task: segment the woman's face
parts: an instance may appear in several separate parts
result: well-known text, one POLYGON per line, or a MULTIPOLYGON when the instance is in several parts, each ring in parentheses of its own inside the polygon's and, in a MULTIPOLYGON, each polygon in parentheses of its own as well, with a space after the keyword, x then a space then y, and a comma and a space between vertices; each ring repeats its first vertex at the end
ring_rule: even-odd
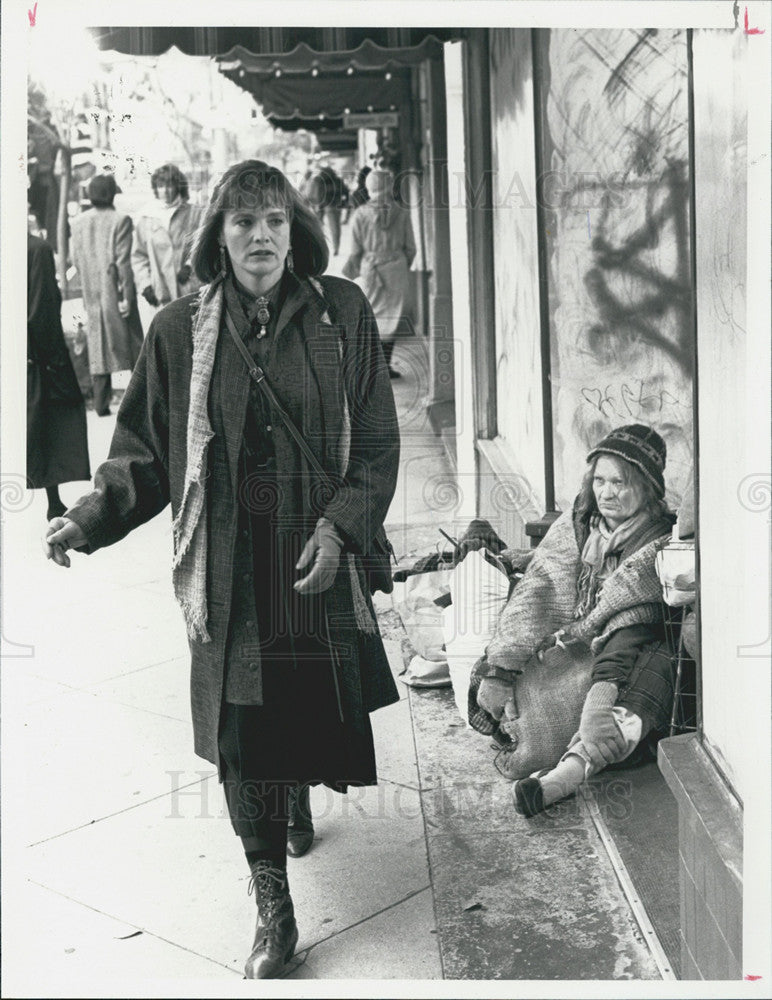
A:
POLYGON ((632 481, 624 467, 625 462, 610 455, 600 455, 597 460, 592 483, 594 495, 599 511, 609 525, 614 528, 636 514, 643 506, 644 498, 642 489, 632 481))
POLYGON ((166 205, 172 205, 179 193, 175 183, 169 180, 161 180, 156 185, 155 190, 156 198, 166 205))
POLYGON ((224 212, 221 234, 221 241, 227 249, 235 276, 244 286, 255 294, 262 294, 273 286, 282 275, 290 245, 290 222, 287 210, 284 206, 275 205, 258 208, 228 209, 224 212))

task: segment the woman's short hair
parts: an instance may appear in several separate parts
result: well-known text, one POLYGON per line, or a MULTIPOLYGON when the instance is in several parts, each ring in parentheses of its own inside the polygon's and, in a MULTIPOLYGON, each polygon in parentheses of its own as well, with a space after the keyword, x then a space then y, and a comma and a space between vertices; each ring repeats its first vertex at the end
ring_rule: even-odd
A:
POLYGON ((232 166, 222 176, 215 187, 201 225, 195 236, 191 256, 192 265, 197 276, 203 282, 212 282, 220 272, 220 238, 225 212, 230 209, 260 209, 273 206, 284 207, 290 222, 290 246, 293 255, 294 271, 299 277, 318 276, 324 273, 329 261, 329 252, 320 222, 303 197, 280 170, 260 160, 246 160, 232 166))
POLYGON ((116 195, 118 191, 116 180, 112 174, 97 174, 90 180, 87 191, 89 199, 94 207, 104 208, 112 206, 116 195))
POLYGON ((151 183, 153 191, 156 196, 160 184, 170 187, 184 200, 187 200, 189 196, 189 185, 186 177, 176 165, 172 164, 164 164, 153 172, 151 179, 151 183))
MULTIPOLYGON (((618 463, 621 477, 625 485, 631 485, 640 491, 642 498, 642 509, 646 509, 652 517, 668 513, 667 503, 657 492, 653 483, 636 466, 619 456, 613 456, 618 463)), ((593 488, 593 481, 598 460, 606 454, 601 452, 590 459, 582 481, 576 504, 576 512, 580 520, 588 521, 591 516, 599 512, 593 488)))

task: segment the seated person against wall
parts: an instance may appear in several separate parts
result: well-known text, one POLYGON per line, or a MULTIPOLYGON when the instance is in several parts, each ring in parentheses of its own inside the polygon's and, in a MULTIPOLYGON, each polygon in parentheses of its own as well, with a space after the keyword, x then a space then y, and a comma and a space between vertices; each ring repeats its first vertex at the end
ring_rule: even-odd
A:
POLYGON ((508 764, 500 770, 516 780, 513 787, 516 810, 529 817, 577 790, 584 780, 611 764, 624 760, 649 733, 667 727, 673 700, 672 656, 665 639, 660 585, 655 570, 655 551, 669 535, 673 520, 664 503, 665 442, 653 429, 636 423, 613 430, 588 455, 588 468, 572 510, 565 512, 553 523, 503 610, 485 656, 475 665, 470 683, 469 722, 476 730, 495 737, 508 764))

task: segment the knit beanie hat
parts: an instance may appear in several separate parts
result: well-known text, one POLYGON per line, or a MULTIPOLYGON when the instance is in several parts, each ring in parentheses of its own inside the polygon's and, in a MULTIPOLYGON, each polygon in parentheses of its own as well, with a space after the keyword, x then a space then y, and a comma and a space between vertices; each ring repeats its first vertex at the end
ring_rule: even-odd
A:
POLYGON ((613 430, 591 450, 587 457, 588 462, 600 454, 609 454, 622 458, 634 465, 652 484, 658 497, 664 498, 665 488, 663 473, 666 459, 666 444, 659 434, 651 428, 641 424, 625 425, 613 430))

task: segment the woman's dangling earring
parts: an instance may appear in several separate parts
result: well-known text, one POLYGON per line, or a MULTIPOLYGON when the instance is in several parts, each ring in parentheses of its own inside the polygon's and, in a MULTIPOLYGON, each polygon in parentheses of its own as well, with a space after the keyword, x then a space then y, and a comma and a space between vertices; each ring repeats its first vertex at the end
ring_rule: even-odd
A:
POLYGON ((287 254, 286 261, 286 267, 289 272, 294 272, 294 260, 292 248, 290 247, 287 254))
POLYGON ((223 277, 227 276, 228 268, 228 258, 226 249, 224 244, 219 244, 220 264, 220 272, 223 277))

